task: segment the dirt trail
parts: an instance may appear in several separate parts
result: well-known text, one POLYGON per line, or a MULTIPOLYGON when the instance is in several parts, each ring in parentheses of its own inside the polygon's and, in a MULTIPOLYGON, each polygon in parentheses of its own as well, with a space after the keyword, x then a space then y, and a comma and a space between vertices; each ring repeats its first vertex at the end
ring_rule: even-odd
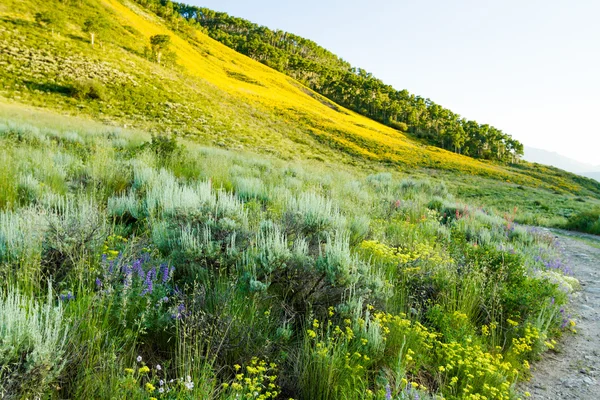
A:
POLYGON ((532 365, 533 378, 521 386, 522 391, 529 391, 532 399, 600 399, 600 237, 553 230, 564 252, 569 266, 582 286, 582 290, 572 295, 570 310, 573 318, 576 322, 577 335, 568 335, 557 348, 559 353, 548 353, 538 362, 532 365))

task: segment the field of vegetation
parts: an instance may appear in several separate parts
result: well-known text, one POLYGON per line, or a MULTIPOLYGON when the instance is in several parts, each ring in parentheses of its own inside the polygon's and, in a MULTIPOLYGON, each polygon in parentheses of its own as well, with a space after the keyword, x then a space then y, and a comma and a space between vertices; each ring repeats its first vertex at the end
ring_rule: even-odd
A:
POLYGON ((339 106, 296 81, 213 40, 192 25, 148 11, 128 0, 5 1, 0 4, 0 399, 295 399, 299 400, 404 399, 519 399, 516 383, 531 376, 529 362, 556 345, 555 339, 575 328, 567 307, 568 295, 578 287, 551 236, 527 225, 559 226, 599 233, 600 183, 541 165, 476 160, 433 146, 339 106))
MULTIPOLYGON (((426 174, 436 171, 452 176, 472 175, 529 189, 540 189, 587 198, 600 197, 600 183, 546 167, 480 161, 425 144, 402 132, 345 109, 290 78, 221 44, 185 22, 163 18, 128 1, 108 0, 20 1, 8 0, 0 4, 0 95, 8 101, 44 107, 76 115, 87 115, 108 123, 138 127, 151 132, 186 137, 203 144, 274 155, 284 159, 308 159, 357 165, 370 169, 387 169, 426 174), (169 35, 170 42, 159 65, 150 38, 157 35, 169 35), (90 43, 93 32, 95 44, 90 43)), ((569 206, 575 210, 590 208, 573 202, 569 206)))
POLYGON ((569 275, 551 236, 455 200, 444 185, 426 180, 405 179, 390 173, 365 174, 315 162, 292 162, 208 148, 166 137, 98 126, 63 117, 59 120, 37 118, 38 124, 15 123, 13 119, 0 121, 0 293, 0 393, 9 398, 50 398, 205 399, 264 398, 328 399, 480 398, 516 399, 515 383, 530 376, 529 361, 555 345, 554 338, 574 327, 564 306, 577 281, 569 275))

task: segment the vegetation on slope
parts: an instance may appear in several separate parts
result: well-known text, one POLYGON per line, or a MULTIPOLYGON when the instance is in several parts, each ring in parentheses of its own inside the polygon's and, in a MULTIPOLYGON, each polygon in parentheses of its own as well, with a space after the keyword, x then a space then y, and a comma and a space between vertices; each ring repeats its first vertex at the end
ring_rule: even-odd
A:
POLYGON ((571 175, 558 175, 549 181, 544 171, 531 171, 528 167, 512 168, 482 162, 414 142, 399 132, 346 110, 287 77, 245 57, 212 40, 200 32, 188 27, 186 36, 168 29, 160 20, 129 3, 108 0, 83 2, 77 5, 53 1, 42 4, 12 1, 4 2, 0 9, 3 16, 0 25, 0 63, 7 67, 0 70, 3 96, 13 100, 96 117, 102 120, 134 125, 151 130, 195 137, 199 141, 235 149, 246 148, 287 158, 312 158, 328 161, 360 164, 370 167, 381 165, 413 172, 420 168, 452 171, 488 177, 533 187, 541 187, 587 195, 600 192, 600 184, 589 182, 574 182, 571 175), (170 35, 170 61, 158 66, 150 48, 150 38, 157 35, 170 35), (60 24, 50 26, 35 21, 35 14, 50 11, 61 18, 60 24), (90 33, 83 31, 88 20, 98 20, 94 47, 90 42, 90 33))
POLYGON ((7 398, 217 399, 254 398, 338 399, 473 398, 516 399, 515 381, 529 375, 529 361, 555 344, 552 338, 573 326, 563 306, 577 282, 562 264, 552 237, 477 208, 456 202, 443 185, 422 180, 400 179, 389 173, 362 174, 315 162, 292 163, 178 143, 171 138, 89 126, 64 117, 59 122, 65 129, 0 120, 0 331, 0 393, 7 398))
POLYGON ((354 67, 312 41, 284 31, 272 31, 268 27, 260 26, 249 21, 205 8, 163 0, 135 0, 166 20, 183 34, 193 34, 193 28, 201 27, 208 35, 231 48, 292 77, 333 101, 370 118, 422 138, 439 147, 476 158, 513 162, 523 155, 523 145, 509 135, 492 126, 468 120, 428 99, 410 93, 406 90, 399 91, 379 80, 363 69, 354 67))

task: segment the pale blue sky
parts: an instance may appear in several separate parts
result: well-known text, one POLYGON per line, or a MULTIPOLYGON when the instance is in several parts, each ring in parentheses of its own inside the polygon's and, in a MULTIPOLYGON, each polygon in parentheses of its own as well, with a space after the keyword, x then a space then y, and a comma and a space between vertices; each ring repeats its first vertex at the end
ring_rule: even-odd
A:
POLYGON ((275 29, 285 30, 313 40, 358 67, 363 68, 393 86, 426 97, 470 119, 494 125, 527 145, 557 152, 587 163, 600 164, 600 0, 504 0, 500 1, 482 0, 431 1, 405 0, 312 0, 290 1, 264 0, 182 0, 190 3, 229 13, 275 29))

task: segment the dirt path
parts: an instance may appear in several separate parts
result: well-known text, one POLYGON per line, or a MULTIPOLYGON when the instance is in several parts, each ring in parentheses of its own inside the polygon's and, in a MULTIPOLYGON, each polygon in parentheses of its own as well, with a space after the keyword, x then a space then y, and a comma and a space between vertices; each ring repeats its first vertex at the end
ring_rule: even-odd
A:
POLYGON ((558 348, 559 353, 547 353, 542 360, 532 365, 533 379, 521 386, 522 391, 529 391, 532 399, 585 399, 596 400, 600 399, 600 237, 560 231, 553 231, 557 236, 573 274, 581 283, 583 289, 572 296, 570 311, 577 324, 577 335, 568 335, 558 348))

